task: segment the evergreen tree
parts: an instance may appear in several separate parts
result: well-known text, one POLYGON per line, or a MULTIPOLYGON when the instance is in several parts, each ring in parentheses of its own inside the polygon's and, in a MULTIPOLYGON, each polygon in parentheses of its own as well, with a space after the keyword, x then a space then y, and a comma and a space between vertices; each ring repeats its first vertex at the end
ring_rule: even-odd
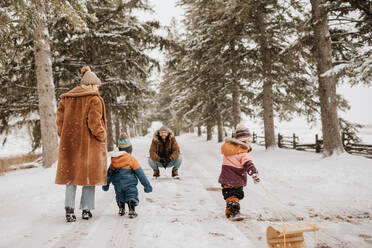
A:
POLYGON ((140 22, 134 13, 134 10, 151 10, 145 1, 130 1, 126 3, 114 1, 89 1, 88 6, 88 13, 96 16, 95 22, 87 22, 87 31, 79 33, 73 31, 73 27, 65 27, 69 30, 59 29, 60 23, 55 23, 54 43, 59 58, 55 65, 59 90, 69 89, 79 83, 79 75, 76 73, 80 67, 87 64, 91 66, 104 83, 100 88, 101 94, 105 101, 107 114, 108 144, 108 150, 114 149, 113 118, 121 118, 125 125, 136 126, 138 130, 143 130, 137 123, 141 123, 141 113, 145 107, 145 100, 150 94, 148 79, 152 69, 159 67, 158 62, 146 54, 146 50, 170 45, 169 41, 154 33, 160 27, 159 23, 154 21, 140 22), (61 37, 65 37, 62 44, 61 37))
POLYGON ((241 77, 243 70, 238 66, 241 62, 236 54, 233 37, 228 35, 227 27, 223 25, 223 32, 217 21, 221 17, 223 4, 221 2, 213 1, 205 1, 201 2, 193 1, 182 1, 187 7, 186 15, 187 19, 185 22, 188 31, 185 44, 186 48, 185 57, 183 61, 184 68, 182 77, 186 78, 185 84, 188 88, 188 95, 193 98, 195 103, 192 109, 187 112, 189 115, 193 112, 202 113, 202 118, 207 126, 211 126, 208 120, 213 118, 217 112, 221 112, 221 108, 212 108, 207 106, 220 106, 222 101, 230 102, 231 104, 226 110, 226 112, 232 109, 233 115, 229 118, 220 117, 229 120, 232 126, 240 121, 240 115, 241 109, 240 105, 241 77))
MULTIPOLYGON (((156 21, 140 22, 133 12, 139 10, 151 11, 145 1, 131 0, 129 1, 74 1, 53 3, 48 3, 48 27, 50 31, 51 51, 53 66, 54 80, 57 96, 80 84, 80 68, 84 65, 90 65, 97 73, 104 83, 101 89, 101 93, 104 98, 112 118, 117 119, 122 127, 133 127, 138 123, 142 123, 141 130, 149 125, 147 116, 143 115, 144 110, 148 105, 148 100, 153 94, 148 85, 148 77, 152 69, 158 67, 158 62, 145 54, 147 50, 168 45, 168 41, 154 33, 160 26, 156 21)), ((1 29, 5 34, 2 38, 8 49, 0 48, 7 52, 0 55, 0 74, 2 79, 1 92, 18 92, 13 96, 7 96, 12 100, 1 102, 0 106, 2 123, 7 124, 10 118, 21 115, 28 120, 28 115, 37 109, 37 96, 35 62, 32 56, 33 50, 32 32, 30 32, 27 16, 32 17, 37 14, 31 9, 32 5, 24 7, 26 2, 18 1, 19 5, 4 3, 0 12, 7 29, 1 29), (27 13, 20 21, 15 22, 16 15, 10 16, 9 13, 19 13, 14 10, 22 14, 27 13), (25 104, 24 99, 30 100, 25 104)), ((113 147, 112 127, 108 131, 111 138, 108 143, 113 147)), ((2 131, 6 131, 8 125, 1 125, 2 131)))
POLYGON ((231 1, 227 2, 219 1, 180 1, 187 6, 185 23, 188 28, 187 56, 197 64, 195 71, 189 70, 190 76, 185 78, 193 78, 198 92, 212 91, 215 87, 218 96, 214 99, 231 99, 232 109, 227 109, 232 115, 232 127, 240 120, 239 107, 247 114, 253 114, 253 105, 263 110, 262 115, 264 119, 266 143, 266 147, 275 146, 274 123, 274 110, 281 119, 290 119, 293 113, 305 114, 312 117, 315 113, 314 86, 311 76, 302 63, 290 62, 300 56, 286 47, 297 31, 294 25, 301 21, 290 15, 290 11, 298 9, 297 5, 291 8, 274 1, 231 1), (202 83, 201 78, 214 82, 214 84, 202 83), (236 98, 242 103, 237 107, 236 98), (196 79, 200 75, 199 84, 196 79))
MULTIPOLYGON (((1 15, 6 21, 4 24, 6 33, 19 28, 26 32, 21 33, 17 32, 22 37, 10 35, 6 38, 14 37, 15 41, 15 48, 24 38, 31 40, 33 48, 36 82, 37 80, 37 99, 32 99, 37 101, 40 120, 41 137, 43 149, 43 167, 49 167, 56 161, 58 148, 56 127, 55 123, 56 115, 56 107, 55 94, 52 71, 52 62, 49 39, 50 40, 48 25, 54 18, 61 16, 66 16, 70 19, 74 19, 76 26, 85 24, 80 17, 84 14, 83 7, 83 3, 77 0, 69 2, 68 1, 50 2, 42 0, 28 1, 17 1, 9 0, 1 3, 1 15)), ((6 68, 8 63, 13 64, 16 61, 9 61, 10 58, 5 57, 4 64, 2 69, 6 68)), ((4 123, 13 114, 8 112, 2 119, 4 123)), ((13 42, 8 41, 3 43, 8 44, 13 42)), ((2 107, 3 112, 8 111, 2 107)), ((16 77, 11 80, 15 81, 16 77)))
POLYGON ((328 26, 327 13, 323 5, 324 1, 320 0, 311 0, 312 8, 312 23, 314 31, 314 36, 316 51, 315 57, 317 58, 317 66, 319 85, 319 93, 321 112, 322 127, 323 135, 324 152, 328 157, 334 153, 338 153, 343 152, 343 146, 341 140, 337 111, 336 86, 337 79, 332 75, 325 75, 323 74, 331 70, 333 66, 332 61, 332 56, 331 39, 328 26))
POLYGON ((371 1, 353 0, 337 0, 324 3, 325 11, 327 11, 331 40, 333 60, 334 68, 327 73, 332 74, 345 81, 348 81, 352 84, 356 84, 363 83, 369 85, 372 81, 372 50, 370 47, 372 44, 372 31, 371 27, 372 23, 372 16, 371 1))

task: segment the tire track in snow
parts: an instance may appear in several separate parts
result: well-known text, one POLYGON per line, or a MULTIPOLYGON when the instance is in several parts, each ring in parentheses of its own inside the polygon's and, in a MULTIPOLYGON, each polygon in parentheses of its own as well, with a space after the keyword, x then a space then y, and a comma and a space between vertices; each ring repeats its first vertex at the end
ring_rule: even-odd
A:
MULTIPOLYGON (((205 190, 203 185, 199 180, 200 175, 196 174, 192 167, 199 166, 187 158, 188 154, 183 154, 183 162, 180 171, 181 180, 175 180, 170 177, 171 170, 160 169, 160 178, 155 180, 151 180, 154 191, 150 194, 139 194, 144 197, 145 201, 141 200, 139 210, 145 214, 139 213, 138 229, 133 231, 136 242, 136 248, 145 247, 150 243, 152 247, 157 247, 161 248, 168 247, 199 247, 212 248, 231 246, 238 248, 254 247, 250 241, 232 223, 228 222, 218 213, 222 213, 218 205, 205 190)), ((147 153, 147 149, 136 150, 136 156, 148 175, 148 167, 146 157, 147 153)), ((135 146, 146 148, 148 147, 142 144, 149 141, 143 140, 135 140, 135 146)), ((183 152, 182 140, 180 138, 181 152, 183 152)))
MULTIPOLYGON (((224 217, 224 207, 225 209, 224 201, 221 194, 221 191, 207 191, 206 189, 214 185, 218 185, 217 181, 218 177, 208 172, 205 168, 207 165, 212 163, 218 160, 213 152, 209 153, 202 153, 206 151, 203 149, 195 149, 194 150, 195 146, 185 145, 182 148, 184 155, 185 164, 192 164, 188 161, 196 160, 200 164, 190 167, 192 174, 197 175, 195 178, 202 187, 202 190, 206 192, 214 201, 217 206, 223 205, 221 213, 223 219, 224 225, 232 225, 236 227, 240 232, 243 235, 247 238, 253 247, 261 247, 264 245, 257 238, 257 236, 263 236, 253 233, 250 229, 245 227, 243 221, 242 223, 236 222, 231 222, 224 217), (200 163, 205 161, 205 163, 201 164, 200 163)), ((220 164, 215 164, 215 166, 220 168, 220 164)), ((189 140, 185 140, 184 139, 185 143, 189 140)), ((190 142, 195 142, 195 140, 190 142)))
MULTIPOLYGON (((225 203, 222 197, 221 191, 216 192, 212 191, 207 191, 206 189, 211 186, 209 177, 205 177, 197 180, 203 185, 203 189, 206 190, 216 203, 216 204, 224 206, 223 207, 221 213, 221 215, 226 222, 230 222, 224 215, 225 205, 225 203)), ((245 222, 231 222, 233 224, 240 230, 240 232, 248 238, 248 240, 254 244, 254 247, 261 247, 262 243, 259 242, 257 237, 263 236, 263 235, 255 233, 252 232, 249 228, 245 228, 245 222)), ((201 169, 199 168, 194 167, 193 170, 197 173, 201 174, 203 173, 201 169)))
MULTIPOLYGON (((199 164, 195 164, 190 163, 190 157, 187 155, 185 155, 185 164, 187 167, 186 169, 190 171, 193 176, 191 184, 198 187, 198 194, 202 194, 204 202, 209 202, 210 207, 208 211, 208 217, 206 220, 204 217, 200 223, 208 235, 214 236, 215 239, 222 236, 224 241, 228 242, 229 246, 238 247, 257 247, 254 241, 249 237, 243 233, 241 231, 234 223, 227 221, 224 215, 224 206, 221 207, 219 203, 220 198, 217 200, 216 198, 217 194, 211 195, 206 189, 206 184, 204 183, 205 177, 195 168, 200 168, 199 164), (233 244, 232 240, 233 240, 237 243, 233 244)), ((222 246, 225 247, 226 243, 222 246)))
MULTIPOLYGON (((95 233, 102 228, 108 228, 106 227, 101 227, 100 224, 107 221, 106 219, 109 214, 113 212, 113 207, 112 200, 114 195, 107 193, 100 198, 96 200, 96 208, 93 212, 93 218, 89 220, 82 220, 81 217, 77 213, 77 221, 72 223, 66 223, 72 227, 66 232, 61 234, 58 240, 55 240, 49 247, 61 248, 66 247, 85 247, 90 241, 93 237, 92 233, 95 233)), ((100 191, 100 186, 95 189, 100 191)), ((89 247, 100 247, 94 245, 89 247)))
MULTIPOLYGON (((198 180, 204 185, 204 189, 218 185, 217 179, 219 174, 216 174, 216 169, 211 167, 212 166, 220 167, 220 158, 219 151, 212 150, 208 150, 208 142, 201 143, 200 139, 194 136, 189 137, 185 137, 185 143, 191 143, 194 145, 186 144, 182 147, 187 156, 186 157, 191 160, 196 160, 203 165, 193 167, 194 173, 199 175, 198 180), (198 142, 202 147, 195 149, 195 142, 198 142)), ((259 215, 261 221, 266 219, 266 221, 260 223, 256 221, 246 220, 234 223, 247 237, 255 242, 255 247, 265 247, 267 241, 263 242, 266 238, 266 229, 268 225, 281 223, 276 221, 275 222, 269 221, 276 218, 269 216, 273 216, 273 211, 269 201, 266 197, 261 189, 249 188, 249 196, 256 200, 253 202, 242 200, 243 211, 244 213, 245 205, 251 205, 256 209, 261 205, 264 207, 259 215), (266 216, 262 220, 262 215, 266 216)), ((348 242, 343 241, 340 237, 326 230, 324 230, 317 233, 318 247, 332 247, 349 248, 353 246, 348 242)), ((284 217, 285 221, 295 221, 292 215, 284 207, 280 207, 280 214, 284 217)), ((209 191, 209 194, 214 198, 217 203, 223 202, 223 200, 220 191, 209 191)), ((310 245, 313 241, 313 233, 304 233, 305 238, 310 245)), ((290 187, 288 183, 286 187, 290 187)), ((248 191, 246 187, 244 191, 248 191)))

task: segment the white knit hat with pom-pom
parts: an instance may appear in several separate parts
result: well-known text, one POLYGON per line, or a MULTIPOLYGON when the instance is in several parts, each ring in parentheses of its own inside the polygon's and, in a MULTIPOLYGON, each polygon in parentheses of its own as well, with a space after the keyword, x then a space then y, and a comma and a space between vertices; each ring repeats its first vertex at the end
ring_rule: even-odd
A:
POLYGON ((101 85, 101 80, 97 77, 95 73, 90 70, 89 66, 83 66, 81 70, 82 79, 81 80, 81 84, 86 85, 101 85))

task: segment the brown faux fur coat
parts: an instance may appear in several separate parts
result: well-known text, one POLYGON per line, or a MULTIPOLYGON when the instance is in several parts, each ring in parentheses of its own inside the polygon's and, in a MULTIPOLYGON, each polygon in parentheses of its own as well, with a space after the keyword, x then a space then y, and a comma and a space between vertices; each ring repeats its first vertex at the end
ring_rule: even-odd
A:
MULTIPOLYGON (((165 157, 170 158, 168 159, 174 160, 178 158, 180 154, 180 150, 173 133, 171 132, 170 132, 166 140, 165 145, 165 157)), ((160 154, 163 148, 163 141, 162 143, 161 138, 159 135, 159 130, 154 133, 154 135, 150 149, 150 158, 154 161, 160 161, 160 154)))
POLYGON ((60 136, 60 140, 58 164, 57 172, 55 182, 57 184, 70 185, 81 185, 85 186, 92 185, 106 185, 107 176, 106 171, 106 122, 104 101, 97 92, 78 86, 68 92, 61 95, 61 100, 58 105, 57 118, 58 135, 60 136))

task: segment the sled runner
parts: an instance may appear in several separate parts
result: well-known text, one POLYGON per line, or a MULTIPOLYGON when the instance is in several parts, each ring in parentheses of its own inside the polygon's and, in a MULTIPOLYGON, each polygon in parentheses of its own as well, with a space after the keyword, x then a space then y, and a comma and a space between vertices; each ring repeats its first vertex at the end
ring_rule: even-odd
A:
POLYGON ((283 248, 287 247, 294 248, 306 248, 304 241, 303 232, 311 232, 309 231, 315 232, 320 229, 315 225, 310 223, 295 223, 293 224, 285 224, 281 225, 269 226, 266 233, 268 246, 271 248, 283 248))
MULTIPOLYGON (((284 223, 284 221, 278 210, 276 208, 274 203, 273 208, 278 216, 280 217, 282 224, 280 225, 268 226, 266 233, 267 241, 269 248, 306 248, 304 241, 303 232, 314 232, 314 247, 316 247, 316 233, 320 228, 316 225, 311 223, 309 219, 307 223, 284 223)), ((305 220, 302 216, 296 212, 288 205, 284 204, 282 200, 267 189, 260 182, 260 185, 264 190, 267 195, 276 200, 282 205, 288 209, 292 215, 298 219, 305 220)))

